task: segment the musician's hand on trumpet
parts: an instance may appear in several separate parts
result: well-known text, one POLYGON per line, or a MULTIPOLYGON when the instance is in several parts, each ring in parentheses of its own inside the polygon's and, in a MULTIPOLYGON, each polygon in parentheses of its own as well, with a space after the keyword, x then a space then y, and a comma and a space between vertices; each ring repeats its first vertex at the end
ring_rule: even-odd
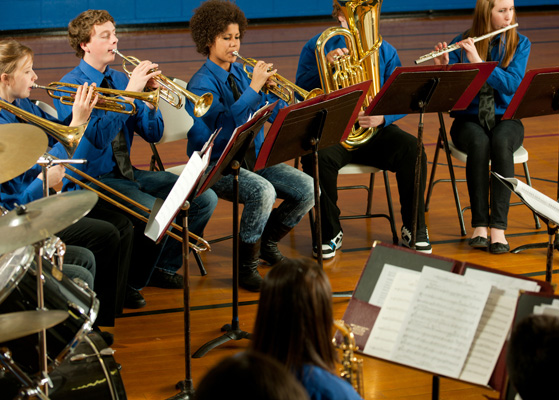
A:
MULTIPOLYGON (((152 90, 156 89, 160 86, 155 79, 159 75, 161 74, 161 71, 157 69, 158 65, 147 60, 143 60, 135 67, 130 76, 129 82, 125 90, 128 91, 141 92, 145 89, 152 90)), ((150 109, 154 109, 153 105, 146 103, 150 109)), ((126 100, 133 100, 125 97, 126 100)))
POLYGON ((68 126, 79 126, 88 122, 91 113, 94 107, 97 103, 99 99, 98 93, 95 90, 95 85, 94 83, 90 86, 86 83, 77 88, 72 108, 72 120, 68 126))
POLYGON ((253 69, 252 78, 250 86, 256 93, 259 93, 265 85, 268 86, 276 86, 276 82, 269 78, 273 77, 277 73, 277 69, 273 69, 273 64, 267 63, 260 60, 254 65, 253 69))

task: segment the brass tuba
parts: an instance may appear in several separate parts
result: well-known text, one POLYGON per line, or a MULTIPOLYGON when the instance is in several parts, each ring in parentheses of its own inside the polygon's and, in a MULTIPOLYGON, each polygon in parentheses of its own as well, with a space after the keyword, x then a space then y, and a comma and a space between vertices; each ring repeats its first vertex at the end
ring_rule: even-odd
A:
MULTIPOLYGON (((351 0, 345 1, 335 0, 342 10, 348 25, 348 29, 340 27, 332 27, 323 32, 317 41, 315 53, 319 70, 322 87, 325 93, 327 93, 371 79, 372 83, 365 98, 363 109, 369 105, 369 97, 373 99, 380 90, 380 80, 379 49, 382 43, 382 38, 379 33, 380 11, 382 0, 351 0), (325 45, 331 38, 338 35, 344 36, 350 54, 338 58, 332 67, 326 59, 325 45)), ((354 127, 347 140, 343 144, 347 149, 351 150, 365 143, 375 135, 377 128, 368 128, 354 127)))
MULTIPOLYGON (((349 325, 342 320, 334 320, 334 327, 339 330, 342 335, 342 342, 336 346, 341 350, 342 354, 340 362, 341 366, 340 377, 350 383, 357 393, 364 399, 363 365, 363 360, 359 358, 355 357, 355 352, 358 348, 355 343, 354 335, 349 325)), ((336 345, 336 339, 333 338, 334 345, 336 345)))

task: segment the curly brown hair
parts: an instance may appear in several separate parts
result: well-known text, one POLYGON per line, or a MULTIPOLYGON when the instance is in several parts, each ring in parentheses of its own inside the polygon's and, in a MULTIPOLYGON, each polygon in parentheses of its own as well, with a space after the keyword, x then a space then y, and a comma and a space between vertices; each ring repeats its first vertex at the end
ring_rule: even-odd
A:
POLYGON ((91 10, 91 9, 81 13, 68 24, 68 39, 71 46, 75 51, 76 56, 79 58, 83 58, 85 53, 81 46, 82 43, 89 43, 95 25, 99 25, 104 23, 110 21, 116 26, 114 19, 106 10, 91 10))
POLYGON ((205 56, 209 56, 210 52, 210 48, 215 42, 218 35, 226 31, 229 24, 237 24, 239 27, 240 37, 241 41, 248 26, 248 22, 243 12, 235 3, 225 0, 207 0, 196 9, 190 21, 191 34, 199 53, 205 56))

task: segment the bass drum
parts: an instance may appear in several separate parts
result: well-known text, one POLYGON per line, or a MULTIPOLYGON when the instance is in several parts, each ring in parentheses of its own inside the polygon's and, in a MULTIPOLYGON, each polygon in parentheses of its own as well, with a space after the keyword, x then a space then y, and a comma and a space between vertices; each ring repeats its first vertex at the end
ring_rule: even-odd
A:
MULTIPOLYGON (((99 300, 95 297, 95 293, 87 288, 80 287, 48 261, 42 260, 44 302, 45 308, 49 310, 62 310, 68 312, 68 317, 62 322, 46 331, 47 353, 50 371, 58 365, 72 352, 84 335, 90 331, 96 318, 99 307, 99 300)), ((4 300, 0 305, 0 313, 4 313, 33 310, 37 309, 37 287, 36 266, 35 262, 31 262, 25 273, 17 281, 12 278, 13 284, 3 289, 5 293, 4 300)), ((39 371, 38 335, 31 335, 0 344, 11 349, 14 360, 22 370, 29 374, 33 374, 39 371)), ((12 268, 17 266, 16 258, 12 258, 12 268)))
MULTIPOLYGON (((120 367, 111 355, 112 351, 102 350, 107 348, 106 344, 100 335, 96 332, 92 332, 84 336, 71 356, 67 357, 64 362, 48 374, 54 386, 48 390, 48 397, 52 400, 122 400, 127 398, 124 386, 119 371, 120 367)), ((22 389, 21 383, 11 373, 0 371, 0 398, 12 399, 16 398, 22 389)))
POLYGON ((127 398, 124 386, 120 374, 120 365, 116 363, 111 351, 102 351, 108 347, 98 332, 89 332, 76 347, 73 353, 63 361, 61 365, 54 369, 49 375, 53 383, 53 388, 49 390, 49 399, 54 400, 95 400, 104 399, 121 400, 127 398))

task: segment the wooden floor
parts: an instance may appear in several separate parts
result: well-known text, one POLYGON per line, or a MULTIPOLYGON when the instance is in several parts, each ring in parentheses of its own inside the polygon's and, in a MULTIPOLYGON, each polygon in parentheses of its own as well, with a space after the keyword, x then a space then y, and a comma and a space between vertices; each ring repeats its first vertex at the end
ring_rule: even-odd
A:
MULTIPOLYGON (((185 378, 182 291, 145 288, 143 292, 148 304, 139 312, 128 312, 118 320, 114 329, 116 358, 122 365, 121 373, 129 399, 164 399, 176 394, 175 383, 185 378)), ((533 250, 518 254, 493 255, 467 247, 467 237, 461 237, 449 183, 436 185, 427 219, 434 254, 464 260, 514 273, 544 278, 546 250, 533 250)), ((220 327, 231 321, 231 240, 213 245, 211 252, 201 255, 209 274, 202 278, 191 258, 192 350, 221 334, 220 327)), ((157 62, 165 74, 187 80, 204 61, 196 52, 187 30, 121 33, 119 47, 122 53, 157 62)), ((283 76, 294 81, 299 51, 307 39, 329 27, 329 22, 250 27, 240 52, 244 57, 253 57, 273 62, 283 76)), ((343 248, 335 258, 324 263, 324 268, 336 293, 354 290, 374 240, 391 242, 390 226, 384 219, 343 221, 344 239, 343 248)), ((443 40, 448 41, 468 27, 469 17, 382 19, 380 31, 383 37, 397 48, 404 66, 411 66, 416 58, 430 51, 434 43, 443 40)), ((555 116, 525 119, 525 144, 530 156, 529 165, 534 187, 551 197, 557 194, 557 180, 559 119, 555 116)), ((431 375, 370 358, 365 356, 366 399, 431 399, 431 375)), ((532 41, 532 52, 528 65, 529 69, 559 65, 557 49, 559 35, 558 12, 523 12, 519 18, 519 31, 532 41)), ((24 37, 19 39, 35 50, 35 69, 42 84, 57 80, 78 63, 64 37, 24 37)), ((546 229, 535 230, 531 214, 525 206, 511 208, 507 233, 511 247, 546 241, 546 229)), ((191 360, 195 387, 205 372, 222 358, 247 348, 248 340, 229 342, 209 352, 205 357, 191 360)), ((288 257, 311 256, 310 224, 306 218, 280 244, 281 251, 288 257)), ((441 399, 479 399, 485 396, 498 397, 497 392, 444 379, 441 383, 441 399)), ((207 240, 231 233, 231 203, 220 201, 206 231, 207 240)), ((258 295, 240 290, 240 328, 251 332, 257 307, 258 295)), ((439 123, 433 114, 425 118, 424 142, 431 171, 439 123)), ((359 213, 364 210, 366 194, 341 192, 339 203, 343 213, 359 213)), ((169 166, 185 161, 185 142, 161 146, 164 162, 169 166)), ((150 148, 138 138, 133 146, 133 161, 137 166, 147 167, 150 148)), ((381 179, 377 179, 373 212, 387 211, 381 179)), ((417 132, 418 115, 409 115, 398 124, 409 132, 417 132)), ((342 317, 348 298, 334 298, 335 316, 342 317)), ((339 183, 367 182, 367 176, 344 176, 339 183)), ((394 175, 390 174, 394 203, 398 212, 398 194, 394 175)), ((459 192, 464 205, 468 204, 466 184, 459 184, 459 192)), ((448 177, 447 164, 439 164, 436 177, 448 177)), ((464 176, 463 165, 458 164, 455 169, 459 178, 464 176)), ((470 234, 470 213, 466 211, 466 226, 470 234)), ((48 99, 43 93, 37 92, 36 98, 48 99)), ((260 271, 264 275, 268 268, 262 267, 260 271)), ((398 214, 397 228, 402 224, 398 214)), ((518 165, 516 173, 523 173, 518 165)))

